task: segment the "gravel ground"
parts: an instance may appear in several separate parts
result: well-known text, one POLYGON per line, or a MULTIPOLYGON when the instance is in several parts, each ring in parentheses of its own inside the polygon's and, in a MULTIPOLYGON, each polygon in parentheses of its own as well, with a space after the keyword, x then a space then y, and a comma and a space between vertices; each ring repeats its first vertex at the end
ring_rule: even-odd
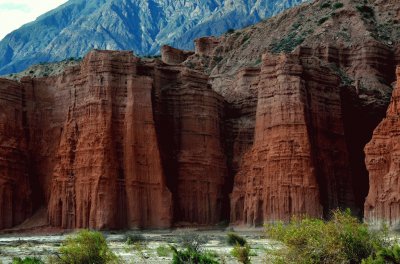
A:
MULTIPOLYGON (((173 256, 162 257, 158 256, 157 248, 161 246, 176 245, 177 240, 184 234, 189 234, 198 235, 206 237, 208 241, 203 247, 204 250, 209 250, 215 252, 220 258, 220 263, 238 263, 230 254, 232 247, 226 243, 227 231, 201 231, 184 229, 186 230, 158 231, 137 232, 133 231, 122 233, 104 233, 111 249, 127 263, 170 263, 173 256), (132 234, 139 235, 146 239, 140 244, 143 246, 127 245, 126 240, 126 234, 132 234)), ((11 263, 13 257, 35 256, 46 260, 48 256, 54 255, 67 235, 61 235, 12 235, 0 236, 0 261, 4 264, 11 263)), ((266 250, 277 246, 274 242, 266 239, 263 235, 262 230, 249 230, 247 231, 237 231, 238 234, 245 237, 251 247, 251 263, 265 263, 266 250)))

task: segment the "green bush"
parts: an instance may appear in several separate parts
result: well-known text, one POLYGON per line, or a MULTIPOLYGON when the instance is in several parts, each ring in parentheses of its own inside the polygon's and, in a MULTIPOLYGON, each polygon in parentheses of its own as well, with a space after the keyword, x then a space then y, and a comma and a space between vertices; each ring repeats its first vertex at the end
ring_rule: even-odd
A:
POLYGON ((192 251, 200 251, 203 245, 207 243, 209 239, 205 236, 202 236, 198 234, 194 233, 191 233, 187 232, 189 233, 184 233, 179 236, 177 240, 178 245, 182 248, 188 249, 192 251))
POLYGON ((343 7, 345 5, 342 3, 338 2, 334 4, 333 7, 335 9, 339 9, 343 7))
POLYGON ((110 250, 107 244, 104 236, 99 232, 92 231, 86 230, 82 230, 75 235, 69 236, 60 248, 59 253, 59 258, 58 263, 71 264, 95 264, 114 263, 118 263, 118 259, 116 255, 110 250))
POLYGON ((35 257, 31 258, 32 257, 27 257, 23 259, 19 258, 21 257, 15 257, 17 258, 13 258, 12 264, 44 264, 44 262, 40 259, 35 257))
POLYGON ((247 243, 246 239, 237 234, 233 232, 229 232, 228 234, 227 232, 227 241, 229 245, 234 246, 238 245, 243 246, 247 244, 247 243))
POLYGON ((157 250, 157 255, 160 257, 167 257, 172 254, 171 248, 169 247, 160 245, 160 246, 157 247, 156 252, 157 250))
POLYGON ((173 258, 172 263, 175 264, 185 264, 189 263, 198 264, 218 264, 217 256, 209 252, 203 250, 203 245, 207 243, 208 238, 195 233, 183 233, 178 239, 178 245, 183 249, 179 249, 173 246, 170 246, 173 254, 173 258))
POLYGON ((362 15, 365 19, 369 19, 374 18, 375 15, 374 10, 374 9, 369 6, 365 5, 360 5, 356 7, 357 9, 362 15))
POLYGON ((267 235, 271 238, 281 242, 286 246, 277 253, 276 262, 282 261, 286 263, 319 263, 323 264, 346 263, 361 263, 362 260, 367 258, 386 246, 387 230, 373 231, 369 230, 367 225, 362 223, 357 219, 351 216, 351 212, 334 211, 330 221, 324 221, 319 219, 303 218, 294 218, 287 224, 279 223, 267 225, 266 228, 267 235))
POLYGON ((330 2, 326 2, 321 5, 321 9, 327 8, 331 7, 331 3, 330 2))
POLYGON ((400 264, 400 245, 396 244, 396 245, 386 248, 384 248, 378 251, 374 256, 370 256, 369 258, 362 261, 362 264, 400 264))
POLYGON ((232 249, 231 254, 241 263, 246 264, 250 264, 250 247, 247 243, 244 245, 236 244, 234 248, 232 249))
POLYGON ((323 24, 328 20, 329 20, 329 17, 323 17, 318 21, 318 25, 322 25, 323 24))
POLYGON ((235 30, 233 29, 228 29, 227 32, 227 34, 231 34, 235 32, 235 30))
POLYGON ((280 40, 271 44, 270 49, 272 53, 289 52, 293 51, 295 48, 304 42, 305 38, 303 35, 299 35, 294 31, 292 31, 280 40))
POLYGON ((171 246, 171 251, 172 249, 173 255, 172 264, 186 264, 190 263, 197 264, 217 264, 219 263, 215 255, 209 252, 197 251, 190 248, 186 248, 182 250, 180 250, 173 246, 171 246))

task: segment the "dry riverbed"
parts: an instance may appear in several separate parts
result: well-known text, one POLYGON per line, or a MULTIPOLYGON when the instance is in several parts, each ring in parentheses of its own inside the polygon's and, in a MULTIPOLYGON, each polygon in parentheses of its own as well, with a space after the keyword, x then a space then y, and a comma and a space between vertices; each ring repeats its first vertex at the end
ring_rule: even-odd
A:
MULTIPOLYGON (((170 263, 172 259, 172 255, 164 256, 159 256, 158 249, 161 247, 168 247, 168 245, 176 245, 179 238, 183 235, 192 234, 206 237, 208 242, 203 246, 204 250, 208 250, 214 252, 220 256, 221 263, 238 263, 231 255, 232 246, 228 245, 227 240, 227 231, 206 231, 186 230, 160 231, 113 233, 104 233, 111 249, 127 263, 170 263), (144 242, 131 245, 126 244, 126 234, 132 234, 144 238, 144 242)), ((0 236, 0 261, 4 264, 11 263, 13 257, 20 257, 35 256, 45 260, 50 256, 55 254, 62 243, 68 234, 58 235, 4 235, 0 236)), ((262 230, 252 230, 250 231, 237 231, 238 234, 245 237, 251 247, 251 263, 265 263, 266 250, 277 246, 277 244, 265 238, 262 230)))

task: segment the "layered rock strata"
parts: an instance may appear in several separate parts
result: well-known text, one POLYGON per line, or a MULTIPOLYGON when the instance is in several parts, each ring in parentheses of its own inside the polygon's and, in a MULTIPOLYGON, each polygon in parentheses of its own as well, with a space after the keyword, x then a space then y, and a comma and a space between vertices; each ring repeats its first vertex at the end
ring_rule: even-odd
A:
MULTIPOLYGON (((78 65, 66 69, 61 75, 41 78, 23 77, 20 82, 1 80, 0 85, 0 158, 0 209, 3 217, 0 228, 7 228, 20 223, 41 207, 48 208, 48 222, 55 227, 108 229, 125 228, 163 228, 175 225, 213 225, 227 219, 233 224, 252 226, 275 220, 287 220, 293 215, 328 216, 332 208, 351 208, 358 216, 369 187, 362 150, 380 119, 391 91, 389 84, 395 79, 393 50, 375 41, 349 48, 332 46, 300 47, 289 55, 264 55, 260 66, 246 67, 227 75, 209 75, 199 66, 189 68, 194 58, 205 58, 210 62, 215 61, 221 39, 199 39, 196 56, 165 47, 162 60, 142 60, 127 52, 93 51, 78 65)), ((375 214, 377 219, 385 215, 386 209, 375 214)))
POLYGON ((326 208, 339 207, 352 202, 350 177, 337 177, 337 175, 349 175, 349 171, 343 127, 341 121, 340 94, 338 90, 339 80, 327 67, 323 67, 317 59, 308 58, 301 60, 296 55, 287 55, 275 56, 268 55, 263 58, 264 63, 262 68, 258 94, 258 101, 256 117, 255 136, 253 147, 246 153, 241 167, 236 177, 231 199, 231 222, 237 224, 247 224, 256 225, 275 220, 289 220, 291 216, 305 214, 317 217, 322 216, 322 205, 326 208))
POLYGON ((26 132, 26 105, 24 99, 25 95, 21 85, 11 81, 0 79, 0 229, 8 228, 20 223, 28 217, 32 211, 32 199, 30 186, 29 165, 28 138, 26 132))
POLYGON ((198 72, 186 69, 180 70, 162 67, 157 69, 156 88, 160 90, 160 97, 162 108, 159 119, 161 123, 159 127, 164 154, 165 163, 168 173, 169 185, 174 194, 175 220, 180 224, 197 224, 201 225, 218 223, 223 215, 222 208, 224 201, 223 191, 227 175, 226 160, 221 132, 222 128, 223 98, 214 92, 209 85, 207 76, 198 72))
POLYGON ((2 222, 1 229, 13 226, 30 216, 33 207, 47 206, 49 224, 54 227, 107 229, 124 228, 169 228, 174 222, 203 225, 215 224, 222 220, 223 204, 227 203, 223 192, 227 173, 226 161, 221 133, 222 129, 223 98, 215 93, 209 85, 207 76, 180 66, 170 66, 163 64, 144 63, 128 52, 94 51, 87 55, 81 65, 67 69, 62 75, 38 79, 24 78, 20 83, 2 80, 1 87, 3 97, 1 131, 2 169, 1 180, 1 212, 11 212, 2 222), (172 194, 167 185, 174 189, 172 194), (34 195, 41 198, 34 201, 34 195), (33 165, 27 163, 31 158, 33 165))
POLYGON ((370 224, 378 225, 381 223, 387 223, 391 226, 398 229, 400 226, 400 200, 399 189, 400 167, 400 66, 397 69, 397 84, 392 96, 391 102, 385 118, 374 131, 372 139, 365 148, 366 159, 366 163, 369 174, 370 186, 369 192, 365 204, 365 218, 370 224))

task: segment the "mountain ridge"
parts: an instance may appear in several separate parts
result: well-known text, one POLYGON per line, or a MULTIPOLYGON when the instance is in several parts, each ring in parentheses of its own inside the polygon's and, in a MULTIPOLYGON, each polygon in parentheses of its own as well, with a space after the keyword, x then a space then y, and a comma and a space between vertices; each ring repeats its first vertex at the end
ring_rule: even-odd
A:
POLYGON ((138 55, 153 55, 158 53, 160 47, 165 44, 171 45, 183 49, 193 49, 193 41, 196 37, 211 35, 220 35, 231 28, 236 29, 244 27, 276 14, 290 7, 306 1, 304 0, 275 0, 271 1, 249 0, 234 1, 228 0, 189 1, 183 0, 176 1, 144 0, 128 0, 116 1, 92 0, 88 1, 76 0, 71 0, 57 8, 40 16, 34 21, 7 35, 0 43, 0 75, 20 71, 35 63, 59 61, 71 57, 83 57, 90 49, 123 50, 132 50, 138 55))

